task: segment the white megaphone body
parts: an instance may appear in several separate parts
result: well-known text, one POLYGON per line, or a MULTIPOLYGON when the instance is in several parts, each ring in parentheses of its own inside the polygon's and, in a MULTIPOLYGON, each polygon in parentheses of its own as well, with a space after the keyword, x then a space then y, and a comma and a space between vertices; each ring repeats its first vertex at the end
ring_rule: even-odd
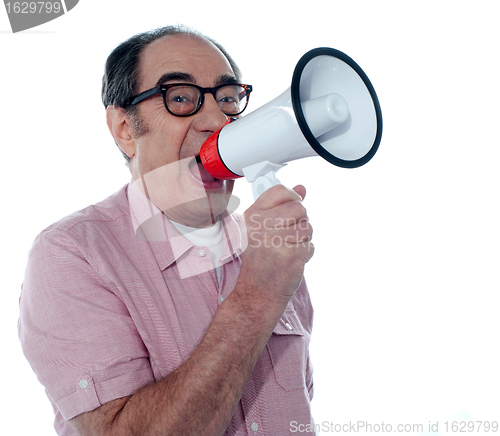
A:
POLYGON ((204 143, 200 152, 200 159, 206 170, 217 179, 233 179, 244 176, 251 182, 255 199, 267 189, 279 183, 274 174, 290 161, 318 155, 335 165, 346 168, 356 168, 368 162, 377 151, 382 135, 382 117, 377 95, 367 76, 353 60, 343 53, 331 48, 317 48, 306 53, 299 61, 293 75, 291 87, 270 102, 246 116, 227 124, 204 143))

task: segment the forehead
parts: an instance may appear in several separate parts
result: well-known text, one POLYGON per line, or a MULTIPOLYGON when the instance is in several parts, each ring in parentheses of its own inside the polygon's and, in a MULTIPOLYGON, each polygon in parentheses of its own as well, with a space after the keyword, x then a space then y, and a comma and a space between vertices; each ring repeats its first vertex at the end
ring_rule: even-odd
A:
POLYGON ((234 75, 228 60, 213 44, 199 37, 191 35, 169 35, 154 41, 144 48, 139 59, 139 66, 138 91, 142 91, 156 85, 157 81, 165 74, 171 72, 178 72, 192 75, 200 86, 213 86, 215 81, 222 75, 234 75))

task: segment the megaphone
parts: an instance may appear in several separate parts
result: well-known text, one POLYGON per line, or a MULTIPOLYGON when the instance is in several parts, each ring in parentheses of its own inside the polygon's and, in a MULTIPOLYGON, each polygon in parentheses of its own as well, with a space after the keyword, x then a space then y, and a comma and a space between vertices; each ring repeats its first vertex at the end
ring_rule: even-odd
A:
POLYGON ((373 86, 364 72, 349 56, 333 48, 321 47, 308 52, 298 61, 293 74, 291 87, 276 98, 248 115, 227 124, 214 134, 201 146, 200 159, 206 170, 215 178, 228 180, 245 176, 252 184, 253 194, 255 199, 269 188, 279 183, 275 173, 290 161, 318 155, 334 165, 345 168, 357 168, 367 163, 375 154, 380 144, 382 132, 382 116, 379 102, 373 86))

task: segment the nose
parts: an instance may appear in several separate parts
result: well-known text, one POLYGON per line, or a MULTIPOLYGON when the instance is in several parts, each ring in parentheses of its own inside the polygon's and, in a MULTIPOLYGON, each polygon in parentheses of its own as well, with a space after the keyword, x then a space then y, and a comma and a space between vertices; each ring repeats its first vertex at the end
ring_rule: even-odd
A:
POLYGON ((213 95, 208 92, 205 96, 203 105, 199 112, 195 115, 196 119, 194 121, 193 126, 197 131, 211 134, 217 131, 225 125, 228 119, 228 118, 220 109, 213 95))

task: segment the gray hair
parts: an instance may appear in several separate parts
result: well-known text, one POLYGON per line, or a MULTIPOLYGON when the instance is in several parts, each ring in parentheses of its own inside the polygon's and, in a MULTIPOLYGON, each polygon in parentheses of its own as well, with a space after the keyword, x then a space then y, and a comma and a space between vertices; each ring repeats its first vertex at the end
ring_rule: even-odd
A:
MULTIPOLYGON (((136 86, 139 74, 139 59, 143 49, 152 42, 165 36, 174 35, 191 35, 210 42, 216 46, 227 59, 231 67, 236 78, 241 82, 241 71, 237 65, 231 57, 221 45, 212 39, 195 30, 181 25, 175 26, 167 26, 138 34, 125 41, 115 48, 108 57, 105 66, 105 72, 102 81, 102 88, 101 95, 103 104, 106 108, 110 105, 114 105, 125 109, 140 132, 141 119, 137 119, 136 109, 135 106, 127 106, 127 102, 137 93, 136 86)), ((130 158, 120 149, 128 164, 130 158)))

